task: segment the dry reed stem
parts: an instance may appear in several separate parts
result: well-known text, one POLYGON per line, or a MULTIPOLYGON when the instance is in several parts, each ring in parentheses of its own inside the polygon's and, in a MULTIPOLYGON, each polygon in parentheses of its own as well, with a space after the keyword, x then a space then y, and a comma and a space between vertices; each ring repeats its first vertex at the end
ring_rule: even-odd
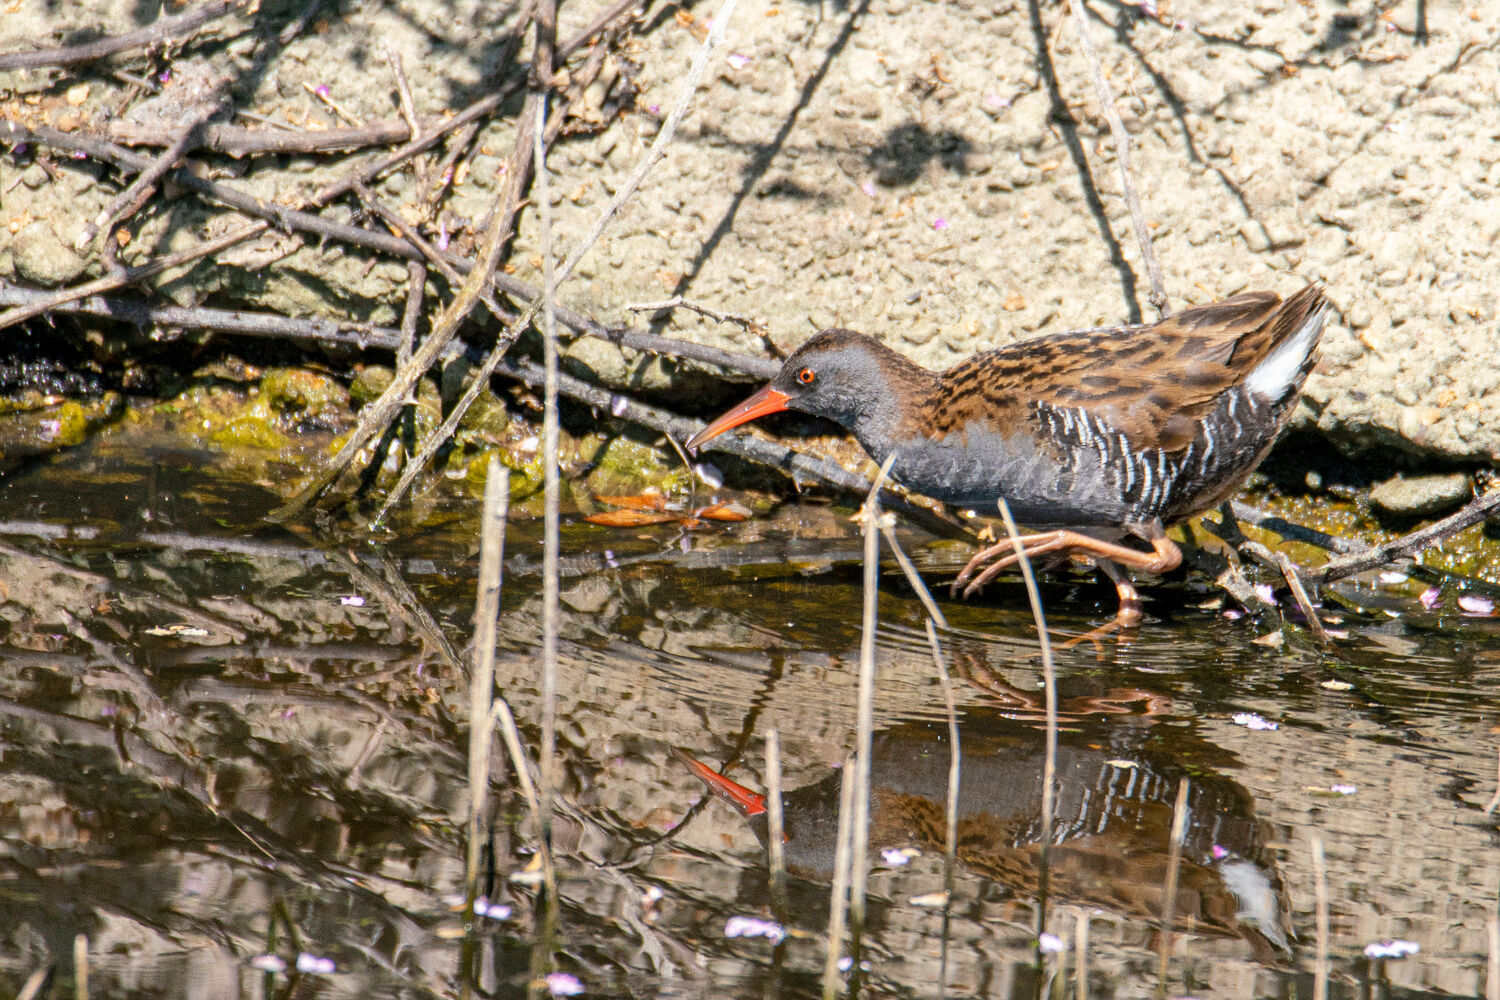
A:
POLYGON ((778 729, 773 727, 768 730, 765 737, 768 835, 768 855, 772 904, 778 921, 785 925, 789 915, 786 888, 785 853, 784 849, 785 829, 782 793, 782 760, 778 729))
POLYGON ((34 970, 27 979, 20 990, 16 995, 16 1000, 35 1000, 50 984, 53 974, 53 966, 45 965, 34 970))
POLYGON ((945 993, 949 930, 952 902, 956 881, 956 865, 958 805, 961 777, 961 739, 957 721, 955 698, 950 676, 943 658, 934 620, 930 618, 925 622, 926 633, 940 681, 945 703, 950 749, 950 759, 945 802, 945 820, 942 926, 939 983, 939 996, 945 993))
MULTIPOLYGON (((552 850, 554 797, 556 789, 557 676, 560 621, 560 507, 558 359, 551 223, 550 179, 546 161, 546 138, 549 93, 544 89, 538 94, 536 127, 533 132, 533 175, 538 204, 544 279, 542 296, 544 377, 543 460, 544 480, 544 507, 542 653, 542 713, 540 763, 541 840, 550 848, 544 859, 545 901, 543 933, 533 943, 533 993, 539 996, 542 977, 553 969, 552 940, 558 926, 559 910, 552 850)), ((536 65, 544 70, 541 86, 549 86, 556 0, 546 0, 538 5, 537 18, 539 56, 536 65)))
POLYGON ((853 761, 847 759, 842 770, 833 882, 831 890, 827 948, 822 987, 823 1000, 834 1000, 838 993, 840 960, 848 910, 848 894, 851 864, 851 823, 855 781, 853 761))
POLYGON ((1311 848, 1315 884, 1316 930, 1316 950, 1314 992, 1314 1000, 1327 1000, 1328 996, 1330 966, 1329 961, 1329 941, 1330 925, 1324 844, 1321 835, 1314 833, 1312 837, 1311 848))
POLYGON ((1038 938, 1037 966, 1041 967, 1040 935, 1045 932, 1050 853, 1052 838, 1058 740, 1057 699, 1054 659, 1035 575, 1018 530, 1005 499, 997 498, 997 505, 1012 543, 1024 581, 1036 626, 1043 667, 1046 726, 1041 810, 1040 855, 1037 934, 1038 938))
MULTIPOLYGON (((485 387, 516 337, 532 322, 543 307, 555 308, 556 288, 568 279, 579 262, 598 240, 606 227, 626 201, 631 198, 650 169, 666 155, 666 149, 689 108, 713 52, 724 43, 725 28, 738 0, 725 0, 714 17, 711 29, 694 58, 679 96, 650 147, 550 280, 544 279, 544 287, 499 338, 496 346, 472 376, 467 388, 440 427, 425 440, 387 497, 375 520, 379 522, 409 488, 415 477, 453 432, 459 420, 485 387)), ((487 268, 476 265, 451 307, 442 315, 445 319, 475 283, 475 271, 484 271, 484 284, 493 268, 493 262, 487 268)), ((539 126, 533 131, 537 138, 545 134, 545 128, 539 126)), ((475 301, 468 301, 464 313, 473 308, 475 301)))
MULTIPOLYGON (((495 698, 490 711, 491 724, 498 726, 512 761, 522 795, 526 802, 535 822, 540 823, 540 799, 531 772, 528 758, 521 743, 519 732, 513 713, 504 698, 495 698)), ((550 856, 550 845, 543 843, 540 849, 550 856)), ((546 861, 546 867, 550 872, 550 861, 546 861)))
POLYGON ((488 794, 493 726, 492 708, 498 611, 503 572, 503 549, 509 497, 509 470, 492 456, 488 467, 481 524, 481 551, 474 620, 474 661, 470 676, 467 839, 465 869, 466 903, 471 914, 477 896, 481 847, 481 822, 488 794))
POLYGON ((83 934, 77 934, 74 939, 73 945, 75 1000, 89 1000, 89 957, 88 953, 89 943, 88 937, 83 934))
POLYGON ((899 543, 893 525, 882 524, 881 529, 891 550, 895 556, 900 567, 927 612, 929 619, 939 627, 947 629, 948 623, 914 565, 899 543))
POLYGON ((1167 988, 1169 963, 1171 952, 1181 850, 1185 837, 1188 811, 1187 802, 1189 787, 1188 779, 1184 777, 1180 779, 1174 804, 1173 821, 1170 835, 1166 879, 1163 891, 1163 897, 1156 997, 1165 999, 1167 988))
POLYGON ((878 626, 878 594, 879 548, 881 514, 878 497, 896 457, 893 453, 881 467, 872 485, 863 508, 863 536, 864 540, 862 621, 856 720, 855 792, 851 844, 850 910, 851 954, 855 963, 852 975, 857 980, 861 937, 864 927, 868 858, 869 818, 873 731, 873 708, 876 674, 875 639, 878 626))

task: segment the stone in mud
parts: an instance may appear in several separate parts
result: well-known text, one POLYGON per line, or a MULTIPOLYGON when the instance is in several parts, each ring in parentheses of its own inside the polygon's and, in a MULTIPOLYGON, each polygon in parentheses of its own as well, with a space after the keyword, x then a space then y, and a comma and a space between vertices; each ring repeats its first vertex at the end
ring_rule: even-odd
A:
POLYGON ((35 223, 24 228, 12 238, 11 251, 14 274, 20 281, 46 288, 52 288, 74 283, 82 274, 87 262, 69 246, 51 226, 35 223))
POLYGON ((1370 492, 1371 505, 1386 513, 1406 517, 1432 517, 1448 513, 1462 506, 1472 495, 1472 489, 1468 475, 1463 473, 1409 477, 1397 476, 1378 485, 1370 492))

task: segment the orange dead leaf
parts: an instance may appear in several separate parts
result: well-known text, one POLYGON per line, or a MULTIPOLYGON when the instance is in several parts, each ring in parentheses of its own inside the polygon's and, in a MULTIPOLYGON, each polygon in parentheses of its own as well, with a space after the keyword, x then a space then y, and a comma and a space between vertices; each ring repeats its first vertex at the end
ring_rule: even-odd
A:
POLYGON ((632 528, 673 522, 679 520, 679 515, 660 513, 652 513, 627 509, 619 509, 586 516, 585 520, 589 523, 618 528, 632 528))
POLYGON ((734 501, 727 501, 701 508, 694 512, 694 517, 723 522, 737 522, 746 520, 751 516, 751 512, 744 506, 734 501))
POLYGON ((648 512, 661 512, 665 510, 665 498, 662 494, 648 493, 631 496, 612 496, 598 495, 594 498, 599 502, 613 506, 648 512))

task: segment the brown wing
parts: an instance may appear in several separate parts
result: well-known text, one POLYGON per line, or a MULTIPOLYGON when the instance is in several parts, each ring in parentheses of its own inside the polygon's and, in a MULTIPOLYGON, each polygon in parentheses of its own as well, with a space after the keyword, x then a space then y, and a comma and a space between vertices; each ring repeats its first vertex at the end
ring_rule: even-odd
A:
POLYGON ((1240 384, 1277 345, 1300 329, 1321 298, 1321 289, 1312 286, 1284 301, 1272 292, 1245 293, 1214 304, 1192 308, 1154 324, 1055 334, 986 352, 948 369, 942 380, 948 396, 947 421, 954 427, 968 420, 979 406, 1006 423, 1021 419, 1033 400, 1059 408, 1079 408, 1096 415, 1138 447, 1175 451, 1190 444, 1199 424, 1226 392, 1240 384))

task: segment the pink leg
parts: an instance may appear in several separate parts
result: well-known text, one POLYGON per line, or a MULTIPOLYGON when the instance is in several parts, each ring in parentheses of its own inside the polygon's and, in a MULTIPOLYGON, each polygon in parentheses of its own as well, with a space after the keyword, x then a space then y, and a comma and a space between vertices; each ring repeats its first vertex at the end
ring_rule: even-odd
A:
MULTIPOLYGON (((1057 530, 1019 537, 1024 556, 1030 560, 1053 552, 1086 557, 1095 561, 1115 585, 1121 601, 1118 619, 1121 625, 1135 625, 1141 618, 1139 594, 1118 565, 1155 573, 1167 572, 1180 564, 1182 556, 1179 548, 1167 537, 1158 523, 1146 527, 1146 534, 1153 547, 1148 553, 1070 530, 1057 530)), ((969 597, 1006 568, 1019 560, 1013 541, 1007 538, 977 553, 953 582, 952 591, 956 593, 962 588, 963 596, 969 597)))

